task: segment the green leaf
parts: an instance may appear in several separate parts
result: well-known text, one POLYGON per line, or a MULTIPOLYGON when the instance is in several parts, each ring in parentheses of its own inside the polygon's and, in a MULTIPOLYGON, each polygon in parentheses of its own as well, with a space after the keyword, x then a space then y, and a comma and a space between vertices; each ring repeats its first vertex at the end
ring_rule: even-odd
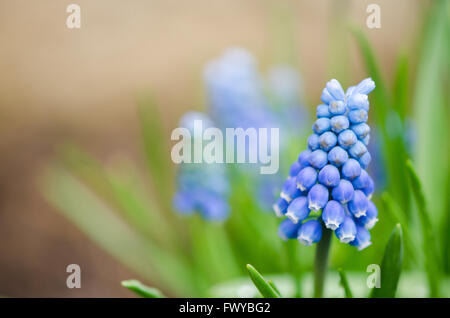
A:
POLYGON ((136 280, 125 280, 121 282, 122 286, 132 291, 138 295, 144 298, 165 298, 165 297, 161 292, 161 291, 155 288, 149 287, 136 280))
POLYGON ((405 54, 401 54, 398 58, 395 77, 394 79, 393 98, 393 104, 394 108, 400 115, 403 119, 406 117, 409 104, 409 85, 408 78, 409 80, 408 63, 408 56, 405 54))
POLYGON ((421 177, 424 194, 428 199, 430 216, 436 225, 444 220, 446 211, 445 202, 447 195, 446 189, 446 180, 449 169, 450 150, 448 141, 450 136, 448 121, 449 116, 448 87, 449 70, 448 66, 449 46, 449 2, 445 0, 431 2, 431 7, 424 32, 423 41, 420 45, 421 52, 418 63, 413 100, 413 115, 416 120, 415 161, 418 173, 421 177))
POLYGON ((439 293, 439 266, 440 262, 437 256, 436 243, 433 227, 431 223, 421 182, 410 160, 407 160, 406 164, 412 191, 416 202, 422 229, 423 242, 423 246, 425 257, 425 265, 429 282, 430 292, 430 297, 438 297, 439 293))
POLYGON ((74 173, 93 189, 96 193, 109 202, 113 202, 114 200, 112 196, 110 184, 109 184, 104 168, 99 160, 76 144, 70 143, 65 143, 58 151, 62 164, 69 170, 74 173))
POLYGON ((383 128, 385 125, 385 119, 387 115, 388 109, 390 109, 392 104, 391 102, 391 98, 388 92, 386 83, 383 78, 381 71, 374 53, 372 48, 368 40, 362 31, 358 29, 352 29, 352 32, 356 40, 364 60, 368 74, 373 79, 376 84, 376 89, 371 93, 374 97, 375 103, 371 103, 374 105, 374 109, 378 124, 381 124, 383 128))
POLYGON ((152 176, 152 180, 159 197, 163 200, 164 207, 170 210, 171 202, 171 196, 173 185, 170 181, 173 180, 173 170, 171 164, 169 147, 165 141, 167 140, 162 123, 161 115, 152 98, 148 96, 143 96, 138 101, 138 113, 144 149, 147 165, 152 176))
POLYGON ((388 87, 381 73, 381 71, 371 45, 362 31, 358 29, 352 29, 353 33, 358 45, 364 60, 368 74, 372 77, 376 85, 375 89, 371 94, 373 101, 371 101, 371 108, 375 115, 376 128, 380 130, 382 140, 381 144, 382 148, 382 153, 385 158, 385 162, 387 166, 389 190, 394 194, 404 211, 410 211, 410 200, 408 188, 403 186, 403 181, 407 175, 403 164, 407 157, 402 131, 402 123, 395 109, 393 109, 393 102, 387 88, 388 87))
POLYGON ((281 296, 281 294, 279 290, 276 286, 272 280, 268 280, 267 282, 275 291, 279 296, 280 298, 281 296))
POLYGON ((206 221, 198 215, 192 215, 187 222, 190 229, 190 233, 192 249, 191 253, 193 254, 195 263, 197 267, 202 273, 205 279, 209 279, 210 283, 216 283, 220 281, 224 281, 238 276, 243 273, 238 267, 231 247, 230 242, 223 223, 206 221))
POLYGON ((148 188, 142 178, 138 169, 132 160, 126 157, 122 157, 115 160, 109 164, 106 170, 106 174, 117 204, 131 225, 141 233, 155 241, 172 245, 175 245, 175 241, 174 232, 160 208, 149 194, 148 188))
POLYGON ((350 288, 345 272, 340 268, 338 270, 340 278, 340 284, 343 288, 345 293, 345 297, 348 298, 353 298, 353 294, 350 288))
POLYGON ((381 200, 385 208, 384 210, 389 214, 391 218, 395 223, 399 223, 404 225, 403 232, 404 239, 406 252, 408 257, 414 262, 416 262, 420 255, 416 255, 417 249, 411 237, 411 235, 408 229, 408 219, 406 215, 391 195, 387 192, 383 192, 381 195, 381 200))
POLYGON ((247 269, 249 273, 251 279, 255 286, 264 298, 280 298, 279 294, 277 292, 264 278, 252 265, 248 264, 247 265, 247 269))
MULTIPOLYGON (((449 236, 450 230, 450 196, 447 196, 446 211, 446 216, 444 221, 442 224, 442 229, 441 234, 442 232, 443 252, 443 259, 444 263, 443 263, 446 274, 450 274, 450 234, 449 236)), ((450 171, 449 169, 449 174, 447 180, 447 193, 450 193, 450 171)))
POLYGON ((395 297, 396 292, 403 264, 403 237, 401 225, 397 224, 392 232, 387 244, 381 266, 381 275, 380 288, 374 288, 371 297, 378 298, 391 298, 395 297))

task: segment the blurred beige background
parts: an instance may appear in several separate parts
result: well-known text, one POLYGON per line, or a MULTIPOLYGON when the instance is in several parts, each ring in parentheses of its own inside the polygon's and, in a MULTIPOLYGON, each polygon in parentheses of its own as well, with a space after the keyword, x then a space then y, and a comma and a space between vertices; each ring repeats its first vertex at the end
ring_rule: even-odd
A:
POLYGON ((116 0, 45 0, 37 1, 15 0, 0 0, 0 295, 10 296, 101 297, 131 295, 119 286, 120 280, 136 276, 96 247, 41 198, 35 181, 41 170, 53 157, 57 145, 68 139, 77 141, 103 160, 120 151, 127 151, 137 158, 139 150, 135 102, 136 94, 150 89, 162 111, 167 128, 174 127, 178 118, 185 110, 204 107, 204 94, 202 90, 202 65, 232 44, 249 48, 259 60, 263 71, 271 64, 284 59, 279 47, 288 42, 295 50, 293 57, 304 79, 308 104, 311 108, 318 102, 322 86, 339 66, 328 56, 342 44, 348 43, 350 47, 347 57, 349 79, 360 80, 365 74, 354 43, 349 35, 338 38, 335 24, 361 27, 371 40, 385 70, 391 71, 398 53, 414 49, 414 39, 418 37, 423 7, 427 5, 426 1, 397 0, 393 1, 313 1, 197 0, 120 1, 116 0), (65 288, 65 266, 71 263, 81 264, 83 276, 82 287, 79 291, 65 288), (382 29, 370 29, 365 26, 366 8, 369 3, 380 4, 382 29), (66 29, 66 6, 74 2, 81 6, 81 29, 66 29), (287 33, 277 27, 285 16, 292 17, 292 32, 287 33))

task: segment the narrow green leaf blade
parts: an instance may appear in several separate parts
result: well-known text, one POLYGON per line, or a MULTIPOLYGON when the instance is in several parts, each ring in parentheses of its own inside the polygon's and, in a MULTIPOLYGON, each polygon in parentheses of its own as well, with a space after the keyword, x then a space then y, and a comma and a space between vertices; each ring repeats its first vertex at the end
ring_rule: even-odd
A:
POLYGON ((383 192, 381 195, 381 200, 384 206, 385 210, 389 215, 392 220, 396 223, 404 224, 403 232, 405 247, 406 252, 409 259, 414 262, 417 262, 421 255, 418 250, 411 237, 411 235, 408 229, 408 219, 406 215, 392 196, 387 192, 383 192))
POLYGON ((353 294, 350 288, 345 272, 340 268, 338 270, 340 278, 340 284, 343 288, 345 293, 345 297, 348 298, 353 298, 353 294))
POLYGON ((368 75, 372 77, 376 84, 376 88, 371 94, 373 101, 371 101, 371 110, 374 114, 377 129, 379 129, 382 139, 382 151, 387 167, 389 186, 390 190, 398 200, 403 210, 410 211, 410 198, 407 187, 404 187, 403 181, 406 176, 404 164, 407 155, 401 129, 401 121, 397 111, 393 109, 392 103, 392 98, 388 90, 388 86, 382 75, 379 65, 374 52, 365 34, 360 29, 352 29, 353 33, 364 61, 368 75))
POLYGON ((279 296, 280 298, 281 296, 281 294, 279 290, 276 286, 272 280, 269 280, 267 281, 268 283, 275 291, 279 296))
POLYGON ((152 97, 146 96, 140 98, 138 101, 138 114, 140 122, 140 125, 147 165, 152 176, 152 180, 155 185, 155 189, 158 193, 158 196, 163 199, 163 203, 166 207, 170 206, 170 195, 172 186, 171 181, 173 178, 173 170, 169 160, 170 154, 169 146, 165 142, 164 129, 161 118, 161 114, 152 97))
POLYGON ((247 265, 247 269, 249 273, 251 279, 255 286, 264 298, 280 298, 279 294, 276 291, 264 278, 252 265, 248 264, 247 265))
MULTIPOLYGON (((450 234, 449 236, 450 230, 450 196, 447 196, 446 209, 445 218, 443 223, 442 224, 441 237, 442 235, 443 257, 443 262, 444 270, 446 274, 450 274, 450 234)), ((450 193, 450 170, 448 171, 447 186, 447 193, 450 193)))
POLYGON ((108 165, 105 173, 108 179, 116 203, 132 226, 144 235, 160 243, 173 245, 174 241, 174 236, 167 218, 164 217, 164 213, 156 203, 153 197, 149 196, 149 192, 137 166, 130 158, 123 156, 108 165))
POLYGON ((447 0, 429 2, 431 6, 423 36, 423 41, 420 45, 420 57, 418 61, 412 109, 415 120, 416 137, 414 146, 416 170, 421 177, 424 193, 430 200, 428 204, 432 219, 436 220, 435 225, 443 221, 445 210, 445 201, 448 194, 446 190, 446 179, 449 169, 450 148, 448 140, 450 132, 448 123, 449 113, 448 85, 449 71, 449 46, 450 40, 449 29, 449 14, 450 6, 447 0))
POLYGON ((403 237, 401 225, 397 224, 392 232, 387 244, 381 266, 381 277, 380 288, 373 288, 372 298, 394 298, 396 292, 403 264, 403 237))
POLYGON ((439 291, 439 267, 440 262, 437 255, 436 244, 433 228, 427 209, 427 206, 421 182, 411 161, 409 159, 406 163, 407 170, 413 195, 417 204, 417 208, 422 229, 423 242, 424 246, 423 247, 425 255, 425 263, 429 284, 431 297, 438 297, 439 291))
POLYGON ((138 295, 144 298, 165 298, 161 291, 156 288, 154 288, 147 286, 136 280, 125 280, 121 282, 122 286, 132 291, 138 295))
POLYGON ((362 31, 358 29, 352 29, 352 32, 357 42, 359 48, 363 57, 366 67, 368 73, 376 83, 376 89, 372 93, 374 97, 376 108, 374 108, 377 121, 377 123, 382 125, 384 128, 384 121, 386 117, 388 109, 391 107, 391 99, 388 92, 386 83, 383 78, 382 74, 373 50, 368 40, 362 31))
POLYGON ((395 76, 394 80, 393 95, 393 106, 402 118, 403 119, 406 117, 409 104, 409 79, 408 56, 405 54, 403 54, 398 57, 395 76))

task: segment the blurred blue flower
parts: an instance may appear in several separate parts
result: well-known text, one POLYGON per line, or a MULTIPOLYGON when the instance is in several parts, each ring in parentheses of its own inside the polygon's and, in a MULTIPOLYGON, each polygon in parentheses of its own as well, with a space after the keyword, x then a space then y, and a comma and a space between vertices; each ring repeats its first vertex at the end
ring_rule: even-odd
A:
MULTIPOLYGON (((244 129, 251 128, 280 128, 280 152, 285 151, 291 139, 299 134, 299 130, 306 119, 306 113, 299 101, 301 96, 301 80, 298 72, 288 65, 277 65, 271 68, 266 79, 259 72, 257 63, 253 56, 245 48, 233 47, 224 51, 222 55, 207 64, 204 71, 204 77, 208 100, 209 110, 211 116, 221 129, 240 127, 244 129)), ((261 175, 257 164, 246 164, 237 166, 240 173, 245 175, 246 179, 251 181, 253 194, 257 203, 266 211, 270 211, 272 204, 280 190, 280 184, 284 181, 281 173, 273 175, 261 175)), ((295 176, 301 168, 293 166, 295 176)))
POLYGON ((264 83, 258 71, 257 64, 252 55, 246 50, 242 48, 236 47, 227 49, 220 57, 209 62, 206 66, 204 72, 204 76, 210 112, 212 117, 219 125, 223 129, 228 128, 241 127, 245 129, 249 127, 274 127, 273 118, 267 107, 267 102, 264 96, 264 83))
MULTIPOLYGON (((300 153, 298 160, 288 179, 285 183, 281 195, 282 201, 277 201, 274 208, 278 216, 287 216, 293 224, 301 224, 298 229, 297 236, 298 240, 305 245, 310 245, 317 242, 321 239, 323 227, 334 231, 338 239, 343 243, 348 243, 362 250, 371 244, 369 230, 376 224, 378 213, 376 207, 370 199, 375 187, 372 179, 365 170, 371 161, 371 156, 367 148, 370 137, 370 127, 366 124, 369 108, 368 94, 375 88, 375 83, 368 77, 356 86, 349 87, 345 93, 339 82, 333 79, 328 82, 322 92, 321 99, 323 103, 317 107, 317 119, 312 127, 314 132, 308 139, 308 149, 300 153), (293 189, 294 179, 298 190, 293 189), (293 171, 298 172, 295 177, 293 171)), ((293 232, 296 226, 292 225, 289 234, 285 238, 294 237, 293 232)))
MULTIPOLYGON (((229 214, 228 196, 229 192, 229 184, 225 165, 218 164, 196 163, 182 163, 177 172, 177 190, 173 199, 173 203, 175 210, 182 214, 188 215, 197 212, 206 220, 217 221, 223 220, 227 218, 229 214)), ((213 126, 213 123, 209 116, 200 112, 188 112, 180 119, 180 126, 186 128, 191 131, 191 138, 193 138, 193 124, 194 120, 202 120, 204 128, 213 126)))

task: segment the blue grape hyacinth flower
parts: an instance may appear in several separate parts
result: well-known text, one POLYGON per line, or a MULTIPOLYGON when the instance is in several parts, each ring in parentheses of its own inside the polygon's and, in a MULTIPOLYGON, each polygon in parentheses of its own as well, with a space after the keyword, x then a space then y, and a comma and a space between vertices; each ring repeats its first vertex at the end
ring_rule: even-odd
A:
MULTIPOLYGON (((214 121, 225 134, 225 128, 280 128, 280 153, 285 152, 293 136, 298 136, 307 114, 300 102, 301 98, 301 79, 296 70, 287 65, 277 65, 271 68, 266 77, 260 72, 257 61, 247 49, 239 47, 229 47, 221 55, 207 63, 204 70, 204 79, 208 104, 208 112, 214 121)), ((271 175, 261 175, 259 171, 260 163, 255 164, 238 164, 235 169, 250 182, 252 195, 261 209, 265 211, 270 211, 284 178, 281 172, 271 175)), ((246 143, 246 158, 250 150, 251 143, 246 143)), ((293 166, 293 172, 298 173, 293 166)), ((259 148, 258 144, 253 146, 259 148)))
MULTIPOLYGON (((176 211, 184 215, 189 215, 198 212, 205 220, 214 221, 221 221, 228 218, 230 209, 228 204, 229 186, 229 182, 225 165, 218 164, 196 163, 182 163, 177 172, 177 190, 173 198, 173 205, 176 211)), ((204 127, 213 127, 213 123, 207 114, 192 111, 187 113, 180 119, 180 127, 184 127, 191 131, 191 136, 193 136, 193 124, 194 120, 202 120, 204 127)))
POLYGON ((371 199, 375 186, 373 181, 366 170, 372 158, 367 148, 370 138, 370 128, 367 123, 369 107, 368 94, 375 88, 375 84, 370 77, 344 91, 337 79, 333 79, 328 82, 322 92, 321 98, 322 104, 317 106, 317 119, 312 127, 313 132, 307 140, 308 148, 300 153, 297 161, 293 164, 288 178, 284 184, 279 198, 273 207, 278 217, 288 217, 280 224, 279 233, 283 239, 296 238, 305 245, 309 246, 320 241, 324 229, 333 230, 340 242, 349 244, 362 250, 371 244, 369 231, 377 221, 377 209, 371 199))

